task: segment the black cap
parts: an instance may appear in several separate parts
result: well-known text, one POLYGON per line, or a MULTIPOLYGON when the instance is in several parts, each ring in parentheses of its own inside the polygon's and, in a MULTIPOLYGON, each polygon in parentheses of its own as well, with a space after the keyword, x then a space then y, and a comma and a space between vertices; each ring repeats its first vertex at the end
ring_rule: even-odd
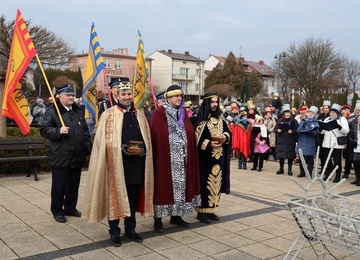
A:
POLYGON ((109 87, 112 88, 112 87, 120 84, 120 82, 127 81, 129 82, 130 81, 129 78, 125 77, 115 77, 110 79, 109 87))
POLYGON ((73 89, 71 88, 69 84, 68 84, 66 85, 65 85, 57 90, 57 91, 58 94, 62 94, 75 95, 75 93, 73 89))

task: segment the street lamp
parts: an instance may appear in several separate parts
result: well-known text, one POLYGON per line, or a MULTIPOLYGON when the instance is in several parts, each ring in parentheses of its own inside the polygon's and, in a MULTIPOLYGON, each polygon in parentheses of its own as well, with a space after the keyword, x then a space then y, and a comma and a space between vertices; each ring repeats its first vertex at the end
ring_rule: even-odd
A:
POLYGON ((274 59, 278 59, 278 65, 277 80, 277 90, 278 94, 280 92, 279 83, 279 77, 281 66, 281 59, 285 57, 286 57, 286 56, 285 52, 281 52, 277 54, 275 54, 274 59))

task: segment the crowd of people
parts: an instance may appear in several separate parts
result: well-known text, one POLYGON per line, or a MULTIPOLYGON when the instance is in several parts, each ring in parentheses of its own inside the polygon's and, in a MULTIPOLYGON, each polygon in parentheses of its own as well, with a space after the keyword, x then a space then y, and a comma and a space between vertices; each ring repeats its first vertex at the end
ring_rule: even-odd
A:
POLYGON ((347 178, 353 165, 356 177, 352 183, 360 187, 360 148, 358 143, 359 129, 360 101, 352 114, 348 105, 342 106, 325 101, 318 116, 319 108, 302 106, 298 112, 288 104, 283 104, 276 94, 271 106, 265 107, 262 115, 250 99, 243 108, 237 101, 223 105, 216 93, 206 93, 198 106, 194 106, 191 101, 185 101, 184 92, 180 86, 172 85, 159 97, 157 109, 151 106, 141 111, 134 107, 132 86, 129 81, 116 79, 110 82, 112 102, 105 100, 99 103, 100 115, 93 144, 92 145, 81 101, 76 103, 74 90, 68 84, 57 90, 55 103, 46 106, 39 97, 32 113, 43 137, 49 140, 49 159, 52 170, 51 211, 56 221, 62 223, 67 221, 65 216, 82 217, 90 222, 99 222, 107 218, 109 228, 110 240, 114 246, 121 246, 119 221, 124 218, 125 235, 132 240, 140 243, 144 240, 136 231, 136 212, 140 213, 144 216, 152 216, 154 220, 154 231, 164 233, 163 219, 169 217, 171 224, 184 228, 191 225, 182 218, 195 211, 200 222, 208 224, 219 219, 218 213, 221 193, 230 194, 230 158, 237 157, 238 169, 262 172, 264 167, 270 156, 280 164, 276 174, 293 175, 293 166, 301 152, 305 161, 300 160, 300 172, 297 177, 305 177, 307 172, 313 177, 314 157, 319 149, 322 168, 326 166, 324 179, 328 179, 332 171, 338 166, 333 182, 339 182, 341 178, 342 162, 344 156, 346 164, 343 178, 347 178), (87 181, 82 212, 77 209, 78 193, 82 168, 90 155, 87 181), (331 157, 328 164, 324 164, 327 157, 331 157))
POLYGON ((154 218, 154 231, 164 233, 163 218, 170 217, 170 223, 184 228, 191 225, 182 218, 195 211, 200 222, 208 224, 219 220, 218 212, 221 193, 230 194, 230 161, 232 134, 220 108, 219 99, 216 93, 206 93, 202 103, 195 111, 191 103, 185 102, 184 93, 180 86, 174 85, 168 87, 162 98, 158 100, 159 108, 141 111, 134 107, 131 82, 121 80, 115 80, 110 82, 112 102, 103 102, 98 105, 103 106, 92 146, 90 140, 90 135, 81 105, 76 103, 73 90, 68 84, 57 90, 55 103, 47 108, 40 126, 40 134, 49 141, 49 157, 52 170, 51 211, 56 222, 63 223, 67 221, 66 216, 82 217, 90 222, 99 222, 107 218, 109 228, 110 240, 115 247, 121 246, 120 232, 120 220, 124 219, 125 236, 134 241, 141 243, 143 239, 136 231, 136 212, 154 218), (82 212, 77 209, 78 193, 82 168, 88 155, 90 155, 87 181, 82 212))
POLYGON ((240 107, 235 103, 225 107, 223 114, 226 118, 233 135, 232 144, 233 156, 238 157, 238 169, 247 169, 247 162, 253 162, 252 170, 261 172, 265 162, 272 155, 275 161, 279 161, 279 169, 275 174, 282 174, 286 173, 285 164, 287 160, 287 175, 293 176, 293 164, 298 161, 300 168, 298 177, 306 177, 306 170, 313 178, 314 158, 319 146, 319 155, 321 163, 322 171, 326 163, 326 158, 330 158, 324 172, 324 180, 328 179, 332 171, 338 166, 332 182, 338 183, 342 178, 348 178, 352 166, 355 170, 356 180, 350 183, 360 186, 360 173, 358 154, 358 127, 360 111, 360 100, 356 104, 353 113, 348 105, 331 104, 330 100, 325 100, 318 115, 319 109, 314 106, 301 106, 297 114, 297 109, 287 104, 283 104, 276 94, 271 106, 265 107, 263 115, 256 111, 252 102, 246 107, 240 107), (345 161, 344 174, 341 176, 343 158, 345 161), (305 165, 299 158, 300 150, 303 155, 305 165))

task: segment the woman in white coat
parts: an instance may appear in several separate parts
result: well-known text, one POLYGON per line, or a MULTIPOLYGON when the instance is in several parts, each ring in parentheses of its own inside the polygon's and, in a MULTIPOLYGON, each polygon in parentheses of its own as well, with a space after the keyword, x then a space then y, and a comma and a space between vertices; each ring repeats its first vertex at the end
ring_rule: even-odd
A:
POLYGON ((320 124, 319 132, 324 135, 322 146, 324 150, 324 154, 323 154, 325 161, 328 156, 331 148, 334 144, 334 149, 331 155, 331 159, 330 159, 325 172, 324 180, 326 180, 335 167, 338 166, 336 173, 335 179, 332 181, 335 183, 339 182, 340 180, 342 165, 342 151, 345 147, 345 144, 338 144, 337 138, 343 136, 347 136, 349 129, 348 123, 346 119, 341 116, 340 110, 341 106, 338 104, 334 103, 330 110, 330 116, 324 120, 325 123, 336 120, 336 128, 331 130, 327 130, 323 129, 320 124))

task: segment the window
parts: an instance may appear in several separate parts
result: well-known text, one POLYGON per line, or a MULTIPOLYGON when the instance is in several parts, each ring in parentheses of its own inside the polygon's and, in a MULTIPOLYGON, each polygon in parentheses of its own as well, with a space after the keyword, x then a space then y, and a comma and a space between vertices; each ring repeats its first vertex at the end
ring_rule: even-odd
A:
POLYGON ((195 86, 196 91, 199 91, 199 88, 200 84, 198 83, 196 83, 195 86))
POLYGON ((105 59, 105 68, 111 68, 111 60, 109 59, 105 59))
POLYGON ((182 75, 188 75, 188 71, 189 69, 188 68, 184 68, 180 67, 180 69, 179 74, 182 75))
POLYGON ((201 72, 201 69, 195 69, 195 74, 196 76, 200 76, 201 72))
POLYGON ((183 89, 184 93, 187 93, 188 91, 188 83, 180 83, 180 87, 183 89))
POLYGON ((121 69, 122 68, 122 64, 121 60, 116 60, 115 63, 115 69, 121 69))

